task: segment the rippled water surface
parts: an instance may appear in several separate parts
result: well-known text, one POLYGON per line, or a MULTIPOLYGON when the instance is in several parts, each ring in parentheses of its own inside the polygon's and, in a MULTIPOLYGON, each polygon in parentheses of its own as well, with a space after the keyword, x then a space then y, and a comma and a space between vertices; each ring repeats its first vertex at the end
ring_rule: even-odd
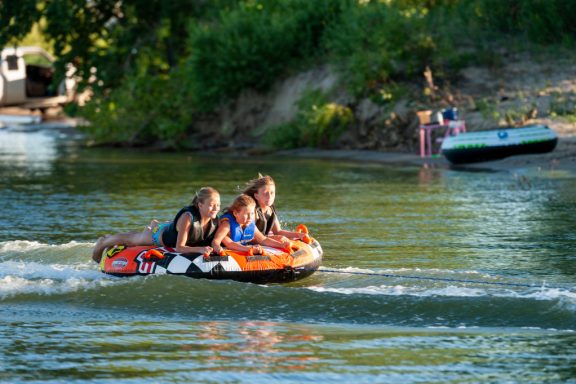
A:
POLYGON ((545 383, 576 382, 576 177, 555 171, 519 170, 514 172, 468 171, 270 157, 242 157, 151 152, 123 149, 83 149, 72 135, 50 131, 18 132, 6 129, 0 131, 0 382, 102 383, 179 382, 224 383, 316 382, 339 383, 545 383), (201 186, 212 186, 221 191, 223 204, 229 203, 246 180, 260 172, 272 175, 277 182, 277 206, 284 227, 306 223, 325 251, 323 267, 311 277, 291 284, 267 286, 227 281, 195 280, 178 276, 119 278, 101 274, 89 257, 94 240, 102 234, 141 229, 153 218, 170 219, 201 186))

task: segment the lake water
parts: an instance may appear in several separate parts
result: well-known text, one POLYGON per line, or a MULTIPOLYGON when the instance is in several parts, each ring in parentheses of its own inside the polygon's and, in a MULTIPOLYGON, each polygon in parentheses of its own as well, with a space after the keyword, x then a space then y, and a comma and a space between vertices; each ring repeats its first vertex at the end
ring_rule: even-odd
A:
POLYGON ((72 136, 44 131, 22 133, 0 129, 0 381, 4 383, 158 383, 309 383, 576 383, 576 177, 568 173, 528 170, 515 172, 465 171, 270 157, 224 157, 177 153, 151 153, 126 149, 83 149, 72 136), (322 269, 303 281, 282 285, 259 285, 226 281, 197 280, 176 276, 118 278, 100 273, 89 257, 95 240, 102 234, 140 229, 153 218, 170 220, 201 186, 213 186, 221 192, 223 205, 231 201, 245 181, 260 172, 274 176, 277 184, 277 207, 285 228, 305 222, 325 251, 322 269))

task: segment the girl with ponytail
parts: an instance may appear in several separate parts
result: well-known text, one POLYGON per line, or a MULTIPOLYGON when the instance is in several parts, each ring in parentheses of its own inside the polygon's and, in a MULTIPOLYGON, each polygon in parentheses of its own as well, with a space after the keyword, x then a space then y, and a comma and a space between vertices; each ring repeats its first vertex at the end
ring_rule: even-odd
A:
POLYGON ((271 176, 258 174, 257 178, 251 180, 247 183, 243 193, 253 198, 257 202, 255 211, 256 217, 255 222, 259 230, 265 235, 281 241, 283 237, 293 240, 302 240, 306 237, 306 233, 285 230, 281 228, 280 222, 274 205, 276 193, 276 188, 275 183, 271 176))
POLYGON ((100 237, 94 247, 92 257, 94 261, 100 262, 103 250, 114 245, 137 246, 154 245, 160 247, 164 246, 174 248, 177 253, 210 253, 214 250, 210 246, 217 228, 217 215, 220 209, 220 195, 216 189, 209 187, 202 187, 195 195, 191 203, 179 211, 171 222, 160 223, 154 219, 143 232, 132 232, 100 237))

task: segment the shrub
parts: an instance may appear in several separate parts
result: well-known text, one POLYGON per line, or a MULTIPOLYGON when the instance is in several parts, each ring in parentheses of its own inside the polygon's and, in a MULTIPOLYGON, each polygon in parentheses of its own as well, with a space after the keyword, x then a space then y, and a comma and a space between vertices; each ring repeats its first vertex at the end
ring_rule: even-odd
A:
POLYGON ((318 1, 300 0, 286 0, 275 2, 264 2, 250 1, 239 7, 223 13, 216 23, 193 23, 190 27, 189 45, 191 53, 186 62, 187 72, 191 80, 197 105, 208 111, 220 102, 235 98, 245 87, 264 91, 280 76, 302 61, 321 55, 320 43, 325 29, 341 12, 347 0, 322 0, 318 1))
POLYGON ((326 34, 325 45, 339 66, 350 89, 356 96, 377 95, 383 86, 395 78, 404 78, 421 73, 424 67, 433 61, 433 54, 437 48, 433 35, 426 30, 426 13, 414 8, 406 10, 384 3, 371 2, 367 4, 354 7, 347 13, 342 15, 339 23, 332 24, 326 34))
POLYGON ((132 144, 149 142, 160 139, 177 146, 178 140, 188 129, 192 120, 190 97, 186 84, 186 80, 181 73, 176 72, 169 76, 132 76, 127 78, 120 87, 116 88, 106 95, 100 95, 87 105, 82 113, 92 124, 84 129, 96 140, 100 142, 119 142, 132 144))
POLYGON ((525 35, 531 40, 537 43, 562 43, 568 38, 572 41, 576 35, 576 25, 573 21, 576 17, 576 3, 572 1, 558 0, 510 0, 506 1, 494 0, 480 0, 473 3, 475 16, 484 23, 484 27, 516 35, 525 35))
POLYGON ((292 121, 269 129, 268 133, 265 139, 266 142, 277 148, 294 148, 303 146, 316 147, 330 147, 338 137, 346 130, 353 120, 353 114, 350 108, 333 102, 329 102, 327 96, 320 91, 314 90, 305 93, 298 103, 298 112, 296 118, 292 121))

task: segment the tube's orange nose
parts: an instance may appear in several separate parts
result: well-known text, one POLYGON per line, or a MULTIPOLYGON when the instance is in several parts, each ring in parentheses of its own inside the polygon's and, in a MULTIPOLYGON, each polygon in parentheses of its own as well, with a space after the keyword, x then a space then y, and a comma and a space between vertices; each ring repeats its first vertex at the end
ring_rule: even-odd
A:
POLYGON ((307 234, 309 232, 307 226, 303 224, 299 224, 296 228, 296 232, 305 233, 307 234))
POLYGON ((145 259, 155 258, 159 259, 163 259, 164 258, 164 254, 159 251, 155 249, 149 249, 144 256, 145 259))

